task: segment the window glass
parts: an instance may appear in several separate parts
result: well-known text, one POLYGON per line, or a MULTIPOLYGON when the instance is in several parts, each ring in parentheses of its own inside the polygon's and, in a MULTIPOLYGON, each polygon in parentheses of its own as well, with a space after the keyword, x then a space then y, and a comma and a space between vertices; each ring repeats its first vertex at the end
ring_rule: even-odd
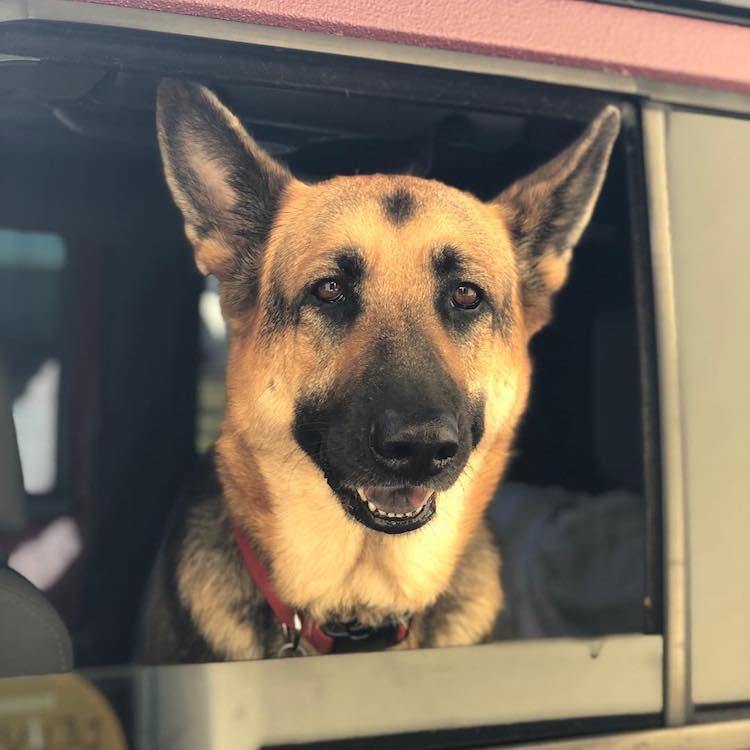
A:
POLYGON ((66 260, 66 249, 63 240, 55 234, 24 232, 0 228, 0 351, 9 379, 25 487, 28 493, 34 495, 48 494, 56 487, 58 473, 58 430, 61 368, 60 357, 60 332, 63 272, 66 260))

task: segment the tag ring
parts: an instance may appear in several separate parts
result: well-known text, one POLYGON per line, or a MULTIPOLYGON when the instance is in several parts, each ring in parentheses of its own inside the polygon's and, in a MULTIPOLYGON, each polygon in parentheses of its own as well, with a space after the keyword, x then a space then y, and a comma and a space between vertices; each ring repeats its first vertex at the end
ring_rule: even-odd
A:
POLYGON ((297 610, 293 613, 292 627, 291 631, 286 623, 282 623, 282 629, 285 639, 285 643, 279 648, 278 657, 284 657, 297 655, 302 653, 299 647, 303 625, 301 616, 297 610))

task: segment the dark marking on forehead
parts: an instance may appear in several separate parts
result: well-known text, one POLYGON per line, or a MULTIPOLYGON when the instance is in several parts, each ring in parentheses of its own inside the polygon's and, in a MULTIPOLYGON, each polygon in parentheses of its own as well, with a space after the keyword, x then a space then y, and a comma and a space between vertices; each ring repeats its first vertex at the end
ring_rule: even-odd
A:
POLYGON ((433 267, 436 274, 442 276, 461 275, 464 271, 465 265, 460 252, 454 247, 450 245, 446 245, 437 252, 433 259, 433 267))
POLYGON ((391 222, 397 226, 402 225, 413 216, 416 206, 416 201, 413 195, 402 186, 390 194, 381 198, 381 205, 386 216, 391 222))

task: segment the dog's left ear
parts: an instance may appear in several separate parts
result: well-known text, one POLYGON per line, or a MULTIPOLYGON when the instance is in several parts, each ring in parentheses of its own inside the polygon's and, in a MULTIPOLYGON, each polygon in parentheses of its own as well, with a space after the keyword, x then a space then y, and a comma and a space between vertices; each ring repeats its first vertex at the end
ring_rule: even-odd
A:
POLYGON ((594 120, 579 139, 552 160, 528 176, 514 183, 495 199, 505 220, 513 242, 521 278, 524 313, 528 332, 532 335, 549 321, 552 298, 565 282, 572 253, 590 219, 604 180, 611 152, 620 128, 620 112, 615 106, 607 106, 594 120))

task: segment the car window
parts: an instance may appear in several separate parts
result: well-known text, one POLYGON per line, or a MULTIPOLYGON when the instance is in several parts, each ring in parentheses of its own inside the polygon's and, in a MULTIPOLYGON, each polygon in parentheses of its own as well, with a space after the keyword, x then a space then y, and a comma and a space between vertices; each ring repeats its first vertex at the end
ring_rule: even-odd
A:
POLYGON ((66 254, 65 244, 59 235, 0 229, 0 350, 6 363, 13 401, 13 411, 19 445, 25 488, 30 495, 43 495, 55 490, 58 476, 58 428, 60 404, 61 352, 63 289, 66 254))

